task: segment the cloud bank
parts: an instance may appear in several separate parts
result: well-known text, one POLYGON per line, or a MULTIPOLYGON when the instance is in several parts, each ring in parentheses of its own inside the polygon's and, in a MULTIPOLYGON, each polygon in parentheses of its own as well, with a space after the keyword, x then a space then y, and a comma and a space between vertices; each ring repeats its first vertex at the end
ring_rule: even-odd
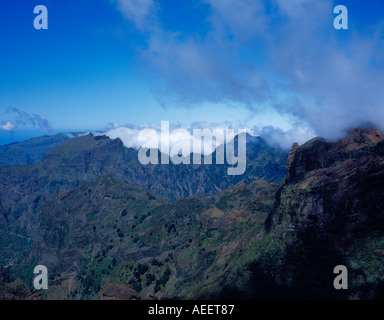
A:
POLYGON ((335 4, 330 0, 235 0, 200 0, 200 6, 204 8, 205 16, 196 15, 196 31, 185 30, 181 24, 179 29, 166 28, 161 12, 167 2, 150 0, 117 0, 118 7, 127 19, 133 23, 146 39, 146 45, 139 49, 141 60, 150 80, 153 94, 162 105, 176 105, 187 107, 208 102, 222 102, 235 106, 244 105, 256 112, 266 105, 279 112, 294 117, 300 126, 326 138, 336 138, 345 130, 362 122, 371 122, 382 127, 384 123, 384 92, 382 88, 384 81, 384 24, 356 24, 350 18, 350 28, 346 30, 335 30, 333 26, 333 8, 335 4), (202 33, 201 20, 209 25, 202 33))
MULTIPOLYGON (((161 126, 152 124, 146 125, 136 125, 126 124, 121 126, 117 124, 110 124, 108 129, 101 134, 105 135, 112 139, 120 138, 122 141, 125 147, 138 149, 146 143, 147 148, 157 148, 166 153, 170 153, 171 156, 177 155, 180 151, 178 146, 183 146, 191 152, 194 141, 196 138, 193 133, 193 129, 209 129, 212 133, 216 129, 221 129, 224 131, 227 129, 234 129, 236 135, 238 131, 236 130, 234 125, 228 122, 222 123, 194 122, 190 127, 182 128, 178 125, 170 124, 169 131, 170 135, 169 139, 169 149, 162 149, 164 142, 168 142, 161 134, 161 126), (147 141, 139 141, 139 133, 146 129, 153 130, 154 135, 151 135, 152 138, 147 141)), ((216 142, 214 138, 211 145, 209 141, 203 140, 201 151, 200 153, 208 155, 216 149, 216 142)), ((252 128, 246 129, 248 133, 253 133, 252 128)), ((224 135, 224 141, 218 144, 224 143, 225 139, 224 135)), ((201 141, 200 139, 195 141, 201 141)))
MULTIPOLYGON (((307 127, 298 124, 287 130, 283 130, 279 128, 271 126, 255 126, 251 127, 243 126, 241 128, 246 130, 246 132, 252 136, 258 136, 262 138, 270 145, 284 149, 290 149, 292 145, 293 141, 302 144, 309 140, 315 136, 314 131, 307 127)), ((138 138, 141 131, 148 129, 154 130, 159 138, 161 137, 161 129, 160 125, 151 124, 145 125, 134 125, 130 124, 120 125, 110 123, 106 130, 95 134, 105 135, 112 139, 120 138, 126 148, 130 148, 139 149, 143 144, 138 138)), ((194 129, 201 129, 199 130, 209 129, 212 133, 216 129, 221 129, 224 131, 227 129, 234 129, 237 135, 238 124, 227 122, 222 123, 202 122, 193 122, 189 127, 183 128, 178 125, 170 124, 170 151, 178 144, 187 144, 192 146, 195 139, 193 132, 194 129), (177 135, 172 135, 173 130, 176 130, 177 135)), ((214 138, 210 146, 207 141, 203 140, 201 154, 211 154, 216 148, 216 143, 214 138)), ((158 148, 163 152, 168 153, 168 150, 161 150, 161 139, 158 141, 154 140, 149 142, 152 148, 158 148)), ((177 154, 171 152, 171 156, 177 154)))

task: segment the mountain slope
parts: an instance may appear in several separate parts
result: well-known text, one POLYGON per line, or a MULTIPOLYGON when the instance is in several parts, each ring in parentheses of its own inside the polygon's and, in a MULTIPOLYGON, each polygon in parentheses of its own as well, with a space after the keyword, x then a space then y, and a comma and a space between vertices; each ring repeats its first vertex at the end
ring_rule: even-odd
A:
POLYGON ((4 264, 8 264, 9 259, 13 258, 15 252, 20 255, 20 251, 27 253, 30 248, 40 210, 40 206, 45 200, 54 195, 77 187, 82 183, 94 180, 105 175, 110 175, 121 181, 128 183, 137 183, 144 186, 148 191, 161 197, 172 201, 197 194, 213 195, 242 181, 248 182, 263 178, 268 181, 278 181, 284 178, 286 152, 278 149, 271 148, 262 140, 248 145, 247 170, 244 176, 227 176, 227 165, 161 165, 143 165, 139 163, 136 150, 124 147, 120 139, 111 140, 105 136, 96 136, 89 135, 67 140, 58 146, 47 152, 40 161, 32 165, 9 167, 0 167, 0 199, 3 209, 0 208, 0 245, 4 248, 0 254, 0 260, 4 264))
MULTIPOLYGON (((136 291, 146 296, 169 297, 192 297, 218 290, 219 279, 232 270, 237 265, 247 261, 252 255, 250 249, 259 232, 263 232, 263 222, 273 203, 273 198, 278 186, 264 181, 255 182, 248 185, 242 184, 212 197, 192 197, 165 205, 138 185, 125 184, 109 177, 103 177, 93 182, 86 183, 75 189, 52 198, 43 204, 31 257, 35 263, 47 266, 53 279, 62 279, 70 274, 73 280, 70 295, 75 298, 98 297, 101 289, 109 283, 131 284, 136 291)), ((54 295, 58 289, 53 288, 54 295)))

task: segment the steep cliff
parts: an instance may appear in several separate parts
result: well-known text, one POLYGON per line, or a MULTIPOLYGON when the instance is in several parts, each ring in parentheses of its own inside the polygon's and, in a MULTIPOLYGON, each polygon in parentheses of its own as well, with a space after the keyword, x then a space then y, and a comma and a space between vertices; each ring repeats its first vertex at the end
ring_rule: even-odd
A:
POLYGON ((384 133, 375 129, 356 129, 349 132, 346 137, 335 142, 328 142, 317 137, 300 146, 294 144, 287 160, 287 177, 285 183, 276 196, 275 207, 266 221, 266 230, 277 238, 283 235, 286 240, 283 244, 282 261, 269 266, 271 272, 277 277, 286 279, 286 285, 297 290, 298 296, 317 297, 379 298, 383 295, 384 266, 382 262, 384 255, 384 133), (333 268, 340 263, 348 267, 350 279, 350 290, 338 293, 333 287, 333 268))

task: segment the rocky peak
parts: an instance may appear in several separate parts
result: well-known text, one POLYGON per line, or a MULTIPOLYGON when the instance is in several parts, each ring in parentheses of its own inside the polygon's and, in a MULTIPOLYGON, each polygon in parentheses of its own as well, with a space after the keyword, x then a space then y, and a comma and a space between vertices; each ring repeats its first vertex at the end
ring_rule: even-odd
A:
POLYGON ((287 172, 287 180, 289 180, 292 173, 293 174, 295 173, 291 171, 295 170, 294 169, 294 167, 292 165, 292 163, 295 157, 296 150, 298 149, 299 145, 296 141, 292 146, 287 158, 286 166, 287 172))
POLYGON ((327 141, 318 137, 311 140, 300 146, 296 143, 293 144, 287 160, 287 175, 286 182, 289 183, 301 178, 305 174, 310 171, 319 169, 328 168, 337 163, 351 159, 356 159, 374 154, 384 154, 384 134, 381 130, 372 128, 357 128, 349 131, 345 137, 335 141, 327 141))

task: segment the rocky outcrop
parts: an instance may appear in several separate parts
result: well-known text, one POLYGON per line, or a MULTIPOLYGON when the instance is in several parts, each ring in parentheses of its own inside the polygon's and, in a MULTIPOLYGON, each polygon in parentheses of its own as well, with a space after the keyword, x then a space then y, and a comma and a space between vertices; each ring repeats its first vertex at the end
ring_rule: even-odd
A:
POLYGON ((134 290, 131 286, 127 285, 112 283, 108 283, 102 290, 99 297, 99 300, 142 300, 145 298, 144 297, 134 290))
POLYGON ((363 158, 367 159, 371 156, 383 154, 384 140, 384 135, 379 129, 355 129, 350 131, 346 137, 335 142, 328 142, 321 138, 315 138, 300 146, 296 143, 293 144, 287 160, 287 177, 286 182, 290 183, 302 178, 305 173, 315 170, 329 168, 342 162, 348 160, 363 158))
MULTIPOLYGON (((294 284, 290 286, 290 293, 293 289, 305 292, 307 296, 319 296, 325 298, 379 298, 383 282, 383 268, 378 261, 382 261, 384 226, 384 133, 375 129, 354 129, 344 138, 331 143, 317 137, 300 146, 294 144, 288 157, 287 166, 287 178, 276 199, 274 208, 266 220, 265 229, 276 240, 281 236, 283 251, 280 263, 285 268, 273 271, 274 277, 287 279, 294 284), (329 272, 338 264, 346 265, 350 273, 350 292, 336 293, 332 285, 332 277, 329 272)), ((272 264, 271 268, 277 268, 277 264, 272 264)))
MULTIPOLYGON (((367 211, 371 206, 377 208, 381 198, 380 194, 384 191, 381 187, 384 174, 384 160, 383 155, 384 135, 381 131, 374 129, 368 130, 356 129, 350 131, 346 137, 335 142, 328 142, 319 138, 313 139, 301 146, 293 145, 287 160, 287 175, 286 182, 282 189, 280 212, 296 212, 290 215, 300 221, 300 217, 316 216, 321 220, 320 215, 334 217, 343 213, 350 215, 360 208, 363 198, 370 198, 371 202, 366 203, 363 209, 367 211)), ((372 214, 377 215, 374 211, 372 214)))

